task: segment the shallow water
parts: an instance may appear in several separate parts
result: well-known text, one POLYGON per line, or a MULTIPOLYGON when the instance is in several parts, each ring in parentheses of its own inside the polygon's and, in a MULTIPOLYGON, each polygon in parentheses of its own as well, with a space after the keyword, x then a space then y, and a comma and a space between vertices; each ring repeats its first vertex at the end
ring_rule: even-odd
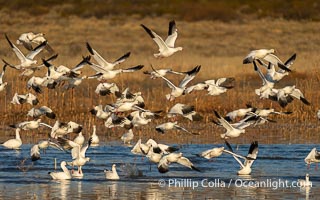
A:
MULTIPOLYGON (((41 159, 34 162, 30 161, 29 154, 32 144, 24 144, 20 151, 4 149, 0 147, 1 156, 0 161, 0 199, 120 199, 195 199, 203 198, 214 199, 308 199, 315 199, 320 193, 320 172, 315 169, 315 163, 308 169, 303 159, 315 145, 267 145, 259 144, 259 151, 258 158, 253 165, 251 176, 237 176, 236 172, 239 170, 239 166, 232 156, 223 154, 223 155, 210 161, 196 156, 195 154, 213 147, 212 145, 202 144, 181 145, 180 151, 194 163, 202 172, 197 172, 190 169, 176 164, 171 164, 169 173, 163 174, 158 173, 155 163, 150 165, 149 160, 130 154, 131 147, 123 146, 119 143, 113 143, 89 148, 86 155, 92 159, 83 168, 84 177, 80 179, 74 179, 66 181, 53 181, 47 172, 54 171, 54 159, 57 158, 57 171, 61 171, 60 164, 61 160, 71 161, 71 154, 49 148, 45 154, 41 152, 41 159), (112 163, 116 163, 121 180, 117 181, 106 180, 103 170, 111 167, 112 163), (310 179, 314 186, 306 189, 297 187, 295 182, 299 178, 304 178, 306 173, 310 173, 310 179), (130 176, 128 164, 140 170, 142 174, 130 176)), ((246 155, 249 145, 238 145, 236 152, 246 155)))

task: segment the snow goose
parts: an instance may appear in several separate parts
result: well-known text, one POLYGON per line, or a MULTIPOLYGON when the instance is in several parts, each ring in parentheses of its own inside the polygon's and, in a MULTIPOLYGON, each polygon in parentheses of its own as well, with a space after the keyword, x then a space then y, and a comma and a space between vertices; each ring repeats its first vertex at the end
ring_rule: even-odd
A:
POLYGON ((3 67, 3 69, 0 75, 0 92, 5 90, 6 86, 7 86, 7 82, 3 82, 3 78, 6 70, 7 65, 5 64, 3 67))
POLYGON ((298 183, 299 185, 297 186, 302 187, 312 187, 312 183, 309 179, 309 174, 307 173, 305 177, 305 179, 298 179, 298 183))
POLYGON ((177 115, 180 115, 192 121, 199 121, 203 119, 203 117, 195 111, 195 107, 189 105, 178 103, 171 108, 167 114, 168 117, 170 118, 177 115))
POLYGON ((169 22, 169 25, 168 36, 165 41, 158 35, 153 31, 146 27, 145 25, 141 24, 141 25, 143 28, 149 35, 159 47, 159 53, 153 55, 157 58, 161 58, 168 57, 172 55, 178 51, 182 51, 183 48, 181 47, 175 47, 175 42, 177 38, 178 34, 175 21, 173 20, 169 22))
POLYGON ((61 172, 48 172, 49 175, 54 179, 60 180, 64 180, 71 179, 72 177, 69 171, 66 166, 67 162, 66 164, 66 161, 62 161, 60 165, 63 171, 61 172))
POLYGON ((173 69, 158 69, 155 71, 150 71, 152 72, 146 71, 142 72, 147 75, 150 75, 150 78, 153 79, 160 78, 162 76, 167 76, 165 75, 169 73, 174 74, 182 75, 186 74, 182 72, 178 72, 171 70, 173 69))
POLYGON ((80 145, 81 147, 84 143, 85 139, 82 133, 83 132, 80 132, 73 141, 74 142, 80 145))
POLYGON ((33 117, 34 118, 38 118, 43 115, 44 115, 49 118, 51 119, 55 119, 56 115, 49 107, 45 106, 41 106, 40 108, 33 108, 29 110, 27 116, 33 117))
POLYGON ((33 106, 38 104, 39 102, 39 101, 36 96, 30 93, 28 93, 24 95, 18 95, 18 93, 15 93, 11 102, 13 104, 19 104, 28 103, 33 106))
POLYGON ((120 139, 122 140, 124 145, 131 145, 131 141, 133 140, 134 136, 132 129, 129 129, 128 132, 124 133, 121 137, 120 139))
POLYGON ((92 141, 92 138, 89 139, 87 145, 82 147, 82 146, 73 141, 63 138, 59 137, 58 140, 59 144, 65 148, 67 148, 65 149, 71 148, 72 161, 66 163, 70 166, 78 166, 78 173, 81 173, 81 167, 85 165, 86 163, 90 161, 90 158, 85 156, 85 154, 87 150, 90 146, 92 141))
POLYGON ((102 68, 105 70, 113 70, 115 66, 125 61, 130 56, 130 52, 128 52, 113 62, 111 63, 106 61, 96 50, 92 48, 88 42, 87 41, 86 46, 89 52, 97 63, 99 64, 97 65, 93 63, 92 64, 93 67, 102 68))
POLYGON ((46 86, 46 82, 47 84, 49 80, 49 77, 40 77, 32 76, 27 82, 27 87, 28 89, 32 88, 36 93, 42 93, 42 89, 41 88, 42 86, 46 86))
POLYGON ((177 163, 187 167, 196 171, 200 171, 200 170, 196 168, 193 164, 188 158, 184 157, 182 153, 170 153, 170 154, 163 156, 159 162, 158 167, 158 171, 161 173, 165 173, 169 171, 169 165, 172 163, 177 163))
POLYGON ((33 161, 39 160, 40 158, 40 149, 43 149, 44 154, 46 150, 49 146, 52 147, 61 151, 64 151, 64 149, 56 142, 50 138, 49 139, 41 141, 40 141, 32 147, 30 151, 31 159, 33 161))
POLYGON ((248 155, 246 156, 242 156, 233 152, 233 151, 230 144, 227 141, 226 143, 230 150, 224 150, 224 152, 232 155, 236 161, 240 164, 240 168, 242 168, 236 173, 239 175, 250 175, 251 171, 252 171, 251 167, 255 160, 256 160, 258 153, 258 143, 259 142, 256 141, 252 142, 249 148, 248 155), (245 159, 244 160, 244 162, 242 163, 239 158, 245 159))
POLYGON ((38 144, 36 144, 31 148, 30 153, 31 159, 32 161, 36 161, 40 159, 40 149, 38 144))
POLYGON ((235 119, 239 117, 243 117, 247 115, 249 112, 253 111, 254 108, 250 107, 246 108, 243 108, 231 111, 232 112, 227 113, 225 117, 223 118, 229 122, 234 121, 235 119))
POLYGON ((93 125, 93 132, 91 136, 92 139, 91 146, 99 146, 99 141, 100 143, 98 135, 96 133, 96 125, 93 125))
POLYGON ((255 61, 253 61, 254 69, 258 74, 259 76, 262 80, 263 86, 258 89, 255 89, 255 93, 259 96, 261 97, 259 98, 264 98, 268 99, 270 97, 268 96, 274 95, 273 88, 275 83, 268 80, 266 78, 257 65, 255 61))
POLYGON ((109 169, 104 170, 104 171, 106 178, 106 179, 113 180, 118 180, 120 179, 117 172, 116 168, 116 164, 113 164, 112 166, 112 170, 107 170, 109 169))
POLYGON ((45 49, 50 53, 54 53, 54 51, 50 45, 49 46, 47 39, 43 36, 46 34, 42 33, 38 33, 28 32, 29 33, 25 33, 21 34, 16 42, 18 45, 21 44, 28 50, 33 50, 32 43, 39 44, 46 42, 47 44, 46 43, 45 49))
POLYGON ((206 90, 208 91, 208 95, 215 96, 219 95, 226 92, 229 89, 233 88, 235 79, 231 77, 229 78, 220 78, 216 80, 207 80, 188 87, 187 89, 186 87, 186 93, 190 93, 193 91, 206 90))
POLYGON ((131 153, 138 155, 145 155, 141 152, 143 151, 146 152, 148 151, 150 147, 146 145, 141 143, 141 139, 139 139, 131 150, 131 153))
POLYGON ((154 119, 154 118, 159 117, 159 113, 163 112, 162 111, 158 111, 154 112, 148 111, 137 110, 130 113, 127 117, 127 118, 132 121, 130 122, 134 125, 132 126, 139 126, 146 125, 154 119))
POLYGON ((114 104, 119 104, 127 102, 137 102, 136 105, 141 108, 143 108, 145 107, 144 98, 142 97, 142 93, 140 92, 131 93, 129 89, 130 88, 126 88, 122 93, 118 92, 115 93, 115 94, 117 97, 116 103, 114 104))
POLYGON ((110 117, 106 120, 104 124, 107 128, 120 127, 124 127, 126 129, 130 129, 134 126, 133 125, 130 120, 126 117, 119 117, 117 114, 113 113, 112 113, 110 117))
POLYGON ((204 151, 198 154, 197 155, 197 156, 202 157, 208 159, 219 157, 221 155, 222 155, 223 152, 225 148, 223 147, 217 147, 207 150, 204 151))
POLYGON ((102 83, 98 84, 95 90, 95 93, 100 95, 101 96, 105 96, 111 94, 116 94, 114 93, 119 92, 119 90, 118 86, 114 83, 102 83))
POLYGON ((293 85, 294 86, 287 86, 283 88, 279 89, 273 89, 273 92, 275 92, 275 95, 271 95, 270 99, 278 101, 278 102, 281 107, 285 107, 294 100, 294 98, 298 99, 306 105, 312 105, 308 101, 304 96, 302 92, 293 85))
POLYGON ((82 125, 79 124, 72 121, 67 122, 69 123, 61 122, 57 120, 54 125, 55 126, 51 127, 51 132, 50 134, 51 138, 55 138, 62 137, 67 134, 70 133, 80 133, 82 130, 82 125))
MULTIPOLYGON (((109 116, 110 118, 111 112, 112 114, 111 110, 108 110, 108 108, 110 107, 106 106, 107 109, 103 109, 102 106, 103 105, 97 105, 99 106, 95 106, 92 110, 91 108, 90 113, 100 119, 103 119, 104 120, 108 118, 109 116)), ((112 107, 111 109, 113 110, 114 108, 112 107)))
MULTIPOLYGON (((243 60, 243 64, 247 64, 251 63, 255 60, 260 59, 264 59, 266 56, 271 54, 274 55, 275 51, 274 49, 260 49, 258 50, 254 50, 249 53, 243 60)), ((267 60, 271 60, 271 56, 270 58, 267 60)))
MULTIPOLYGON (((189 82, 195 78, 196 74, 200 71, 201 67, 200 65, 198 66, 197 66, 190 71, 185 73, 187 74, 186 75, 182 81, 180 82, 178 86, 176 86, 170 81, 165 77, 159 75, 162 79, 166 81, 167 85, 172 89, 171 93, 166 95, 167 100, 172 101, 176 98, 181 96, 185 94, 186 86, 189 82)), ((156 71, 152 66, 150 67, 155 71, 156 71)))
POLYGON ((14 139, 10 139, 3 143, 1 145, 7 148, 12 149, 19 149, 22 144, 22 141, 20 135, 20 128, 16 128, 16 132, 15 130, 16 135, 14 139))
POLYGON ((225 139, 238 137, 243 133, 245 133, 245 129, 243 129, 251 124, 244 122, 239 123, 237 126, 233 126, 227 121, 222 117, 219 115, 217 111, 214 111, 215 114, 218 119, 218 120, 222 126, 226 129, 226 132, 221 134, 220 133, 221 138, 225 139))
POLYGON ((52 127, 46 124, 41 122, 41 119, 39 119, 35 120, 22 122, 16 124, 10 125, 9 126, 13 128, 19 128, 23 130, 31 130, 39 128, 39 126, 45 126, 51 128, 52 128, 52 127))
POLYGON ((16 65, 12 65, 7 62, 4 59, 3 62, 7 65, 17 69, 22 69, 27 68, 37 63, 36 59, 35 61, 34 58, 34 57, 42 51, 46 45, 46 42, 44 42, 39 45, 34 49, 30 51, 30 53, 25 56, 9 39, 7 35, 5 35, 6 38, 10 46, 15 53, 18 58, 19 58, 20 62, 20 64, 16 65))
MULTIPOLYGON (((28 77, 32 75, 36 70, 40 70, 41 68, 45 66, 43 63, 42 64, 35 66, 31 66, 27 68, 24 68, 22 72, 21 72, 19 76, 28 77)), ((52 56, 44 60, 46 60, 46 62, 50 62, 54 60, 58 57, 58 54, 56 54, 52 56)), ((20 69, 14 68, 18 70, 20 69)))
POLYGON ((177 121, 173 122, 167 122, 156 126, 155 130, 163 134, 165 133, 165 131, 174 129, 186 132, 187 133, 194 135, 199 135, 199 133, 191 132, 186 129, 182 127, 177 124, 178 122, 177 121))
POLYGON ((320 153, 315 149, 317 148, 313 148, 304 160, 309 166, 312 163, 319 163, 320 161, 320 153))
MULTIPOLYGON (((97 80, 102 81, 104 81, 109 80, 114 78, 118 75, 122 73, 131 73, 140 70, 145 66, 143 65, 139 65, 125 69, 110 70, 106 70, 102 68, 97 68, 99 67, 94 68, 92 68, 98 72, 94 75, 88 77, 89 79, 93 78, 97 78, 97 80)), ((91 66, 94 65, 90 62, 88 62, 89 66, 93 67, 91 66)))
POLYGON ((158 143, 154 140, 153 139, 149 139, 146 143, 146 144, 150 144, 154 150, 152 151, 159 153, 168 154, 176 151, 180 149, 172 146, 171 146, 163 144, 158 143))

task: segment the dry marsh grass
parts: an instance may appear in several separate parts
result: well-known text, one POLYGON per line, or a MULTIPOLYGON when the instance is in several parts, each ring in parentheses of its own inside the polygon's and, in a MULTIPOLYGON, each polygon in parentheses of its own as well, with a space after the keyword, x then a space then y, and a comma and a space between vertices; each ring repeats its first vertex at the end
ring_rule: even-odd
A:
MULTIPOLYGON (((162 36, 166 35, 168 22, 172 17, 146 18, 135 17, 127 18, 81 18, 74 16, 62 18, 57 14, 52 12, 42 16, 41 20, 19 12, 9 16, 5 13, 0 14, 2 27, 0 34, 6 33, 13 42, 22 33, 31 31, 36 32, 44 32, 51 45, 59 55, 54 64, 72 67, 80 61, 82 55, 89 55, 84 44, 88 42, 107 59, 114 60, 128 51, 132 53, 130 58, 119 67, 123 68, 143 64, 146 70, 151 70, 150 64, 157 68, 171 67, 176 70, 185 71, 190 69, 197 65, 202 65, 201 71, 191 83, 195 83, 208 79, 216 79, 222 77, 235 77, 236 83, 235 88, 220 96, 214 97, 205 95, 204 92, 195 92, 189 95, 180 97, 174 102, 167 102, 164 95, 171 91, 163 81, 152 80, 140 71, 132 74, 124 74, 112 80, 122 89, 129 87, 131 91, 141 91, 146 102, 146 108, 153 110, 162 110, 167 111, 173 104, 178 102, 195 105, 197 110, 204 116, 203 122, 192 122, 182 119, 181 124, 187 128, 200 132, 201 136, 193 136, 174 131, 161 135, 154 131, 155 125, 167 121, 165 118, 156 120, 149 125, 144 127, 135 128, 135 139, 152 137, 158 140, 169 143, 221 143, 220 134, 224 130, 212 124, 211 120, 215 117, 211 111, 216 110, 222 115, 229 111, 243 107, 249 102, 258 107, 272 107, 278 110, 289 110, 294 112, 287 116, 277 116, 271 117, 278 122, 248 128, 243 136, 232 140, 232 142, 247 143, 256 138, 263 143, 316 143, 320 141, 318 123, 316 116, 320 101, 319 96, 319 64, 320 40, 318 36, 320 26, 319 22, 309 22, 278 20, 258 20, 243 22, 232 22, 228 23, 208 21, 189 22, 185 21, 176 21, 179 31, 178 46, 182 46, 184 50, 168 58, 158 60, 153 57, 153 53, 158 52, 156 46, 140 26, 142 22, 162 36), (272 48, 276 49, 279 57, 285 60, 293 53, 297 53, 297 59, 293 66, 294 72, 282 80, 277 87, 294 84, 303 92, 312 105, 306 106, 296 100, 285 109, 281 109, 277 103, 266 100, 260 100, 253 90, 261 86, 261 80, 253 70, 252 65, 242 65, 242 59, 251 49, 272 48)), ((54 90, 45 89, 42 94, 37 95, 40 101, 40 105, 50 106, 56 113, 60 121, 74 121, 84 125, 84 134, 88 136, 92 130, 92 125, 96 123, 98 133, 105 142, 118 140, 125 130, 121 128, 109 129, 104 127, 103 121, 94 118, 88 111, 95 105, 111 103, 116 99, 112 96, 100 97, 95 94, 94 90, 98 82, 94 80, 86 80, 78 87, 67 91, 60 87, 54 90)), ((33 107, 29 105, 13 105, 9 103, 16 91, 20 94, 29 92, 26 87, 26 81, 22 79, 17 71, 8 68, 4 79, 9 83, 6 92, 0 93, 1 131, 1 136, 14 135, 14 131, 7 128, 9 124, 27 120, 26 112, 33 107)), ((17 63, 18 60, 3 37, 0 37, 0 55, 11 63, 17 63)), ((42 128, 38 131, 28 132, 22 136, 25 141, 33 142, 39 137, 45 137, 48 132, 47 128, 42 128)), ((89 67, 84 67, 83 74, 90 75, 95 74, 89 67)), ((182 78, 169 75, 169 79, 176 83, 182 78)), ((42 76, 46 70, 42 69, 34 75, 42 76)), ((56 120, 42 119, 47 123, 52 125, 56 120)), ((39 57, 48 57, 48 53, 44 52, 39 57)))

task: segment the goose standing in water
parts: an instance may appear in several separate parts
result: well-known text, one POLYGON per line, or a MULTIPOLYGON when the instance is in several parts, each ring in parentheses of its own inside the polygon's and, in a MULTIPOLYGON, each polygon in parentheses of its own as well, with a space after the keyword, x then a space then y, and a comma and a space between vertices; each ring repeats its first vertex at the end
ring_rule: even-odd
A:
POLYGON ((99 138, 97 134, 96 133, 96 125, 93 125, 93 132, 91 137, 92 139, 91 146, 99 146, 99 138))
POLYGON ((48 172, 48 173, 53 179, 62 180, 67 180, 72 178, 72 177, 69 171, 66 166, 67 162, 66 164, 66 161, 62 161, 60 165, 63 171, 61 172, 48 172))
POLYGON ((165 41, 158 35, 153 31, 146 27, 145 25, 141 24, 141 25, 143 28, 149 35, 159 47, 159 53, 153 55, 157 58, 161 58, 168 57, 179 51, 182 51, 183 48, 181 47, 175 47, 175 42, 177 38, 178 34, 175 21, 173 20, 169 22, 169 25, 168 36, 165 41))
POLYGON ((298 179, 298 183, 299 185, 297 186, 302 187, 312 187, 312 183, 309 179, 309 174, 307 173, 305 177, 305 179, 298 179))
POLYGON ((112 166, 112 170, 107 170, 109 169, 104 170, 104 171, 106 178, 106 179, 113 180, 118 180, 120 179, 116 169, 116 164, 113 164, 112 166))
POLYGON ((131 145, 131 141, 133 140, 134 136, 132 129, 132 128, 127 131, 129 132, 124 133, 121 137, 122 142, 123 140, 124 145, 131 145))
POLYGON ((19 149, 22 144, 22 141, 20 135, 20 128, 16 128, 16 135, 14 139, 10 139, 5 142, 1 144, 3 146, 10 149, 19 149))

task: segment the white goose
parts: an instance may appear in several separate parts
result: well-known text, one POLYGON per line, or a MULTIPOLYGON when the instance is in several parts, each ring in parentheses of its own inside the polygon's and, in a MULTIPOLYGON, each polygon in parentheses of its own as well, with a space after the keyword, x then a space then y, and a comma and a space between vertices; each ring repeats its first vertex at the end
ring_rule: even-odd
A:
POLYGON ((186 74, 182 72, 178 72, 171 70, 173 69, 158 69, 155 71, 150 71, 152 72, 146 71, 142 72, 147 75, 151 75, 150 76, 151 79, 155 79, 160 77, 163 76, 167 76, 165 75, 169 73, 174 74, 182 75, 186 74))
POLYGON ((16 132, 15 130, 16 135, 14 139, 10 139, 3 143, 1 145, 7 148, 12 149, 19 149, 22 144, 22 141, 20 135, 20 128, 16 128, 16 132))
POLYGON ((204 158, 209 159, 219 157, 221 155, 222 155, 223 152, 225 148, 223 147, 214 147, 216 148, 209 149, 202 152, 198 154, 197 155, 204 158))
MULTIPOLYGON (((108 106, 104 107, 108 109, 104 109, 103 109, 101 104, 97 106, 95 106, 92 110, 91 108, 90 113, 100 119, 103 119, 104 120, 108 118, 108 116, 109 118, 112 112, 109 110, 108 110, 109 107, 108 106)), ((113 110, 114 108, 112 107, 111 109, 113 110)))
POLYGON ((315 149, 317 148, 313 148, 304 160, 309 166, 312 163, 319 163, 320 161, 320 153, 315 149))
POLYGON ((178 103, 171 107, 167 115, 169 118, 173 117, 177 115, 180 115, 192 121, 199 121, 203 119, 203 117, 195 111, 195 107, 189 105, 178 103))
POLYGON ((114 83, 102 83, 98 84, 95 90, 95 93, 100 95, 101 96, 105 96, 111 94, 116 94, 114 93, 119 92, 119 90, 118 86, 114 83))
POLYGON ((246 157, 234 153, 229 143, 226 141, 227 146, 229 147, 230 151, 226 150, 223 150, 224 152, 232 155, 236 161, 240 164, 240 168, 242 168, 236 173, 239 175, 250 175, 251 171, 252 171, 251 167, 255 160, 256 160, 258 153, 258 142, 256 141, 252 142, 249 149, 248 154, 246 157), (238 159, 240 158, 244 159, 244 161, 243 163, 238 159))
POLYGON ((177 38, 178 34, 175 22, 174 20, 169 22, 169 27, 168 36, 165 41, 158 35, 153 31, 146 27, 145 25, 141 24, 141 25, 144 29, 159 47, 159 53, 153 55, 157 58, 161 58, 168 57, 172 55, 178 51, 182 51, 183 48, 181 47, 175 47, 175 42, 177 38))
POLYGON ((76 135, 76 138, 72 141, 80 145, 81 147, 84 143, 85 139, 81 131, 80 134, 79 132, 77 137, 76 135))
POLYGON ((98 135, 96 133, 96 125, 93 125, 93 132, 91 136, 92 139, 91 146, 99 146, 99 142, 100 142, 98 135))
POLYGON ((305 179, 298 179, 298 183, 299 185, 297 186, 302 187, 312 187, 312 183, 309 178, 309 174, 307 173, 305 177, 305 179))
POLYGON ((106 178, 106 179, 113 180, 118 180, 120 179, 117 172, 116 168, 116 164, 113 164, 112 166, 112 170, 107 170, 109 169, 104 170, 104 171, 106 178))
POLYGON ((51 119, 55 119, 56 115, 49 107, 45 106, 41 106, 40 108, 33 108, 29 110, 27 116, 29 116, 35 118, 39 118, 39 117, 44 115, 49 118, 51 119))
POLYGON ((27 68, 37 63, 36 59, 35 61, 34 58, 34 57, 42 51, 46 45, 46 42, 44 42, 39 45, 34 49, 26 56, 10 41, 7 35, 5 35, 6 38, 10 46, 15 53, 18 58, 19 58, 20 62, 20 64, 16 65, 12 65, 7 62, 4 59, 3 62, 7 65, 16 69, 22 69, 27 68))
POLYGON ((158 167, 158 171, 161 173, 165 173, 169 171, 169 165, 172 163, 177 163, 187 167, 196 171, 201 171, 193 165, 193 164, 188 158, 184 157, 182 153, 170 153, 170 154, 163 156, 159 162, 158 167))
MULTIPOLYGON (((167 100, 172 101, 176 98, 181 96, 181 95, 185 94, 186 86, 189 82, 195 78, 196 74, 200 71, 201 67, 200 65, 198 66, 195 67, 195 68, 188 72, 184 72, 186 73, 186 75, 182 81, 180 82, 178 86, 176 86, 170 81, 165 77, 159 75, 162 79, 166 81, 167 85, 172 89, 171 93, 166 95, 167 100)), ((156 71, 152 66, 150 67, 155 71, 156 71)))
MULTIPOLYGON (((251 63, 255 60, 260 59, 265 59, 265 60, 270 62, 275 55, 274 56, 275 50, 273 49, 258 49, 260 50, 255 50, 251 51, 245 58, 244 57, 243 64, 247 64, 251 63)), ((278 63, 274 64, 277 65, 277 64, 278 63)))
POLYGON ((47 44, 45 48, 47 49, 49 53, 54 53, 54 51, 48 43, 46 38, 43 36, 46 34, 42 33, 38 33, 28 32, 29 33, 25 33, 21 34, 16 42, 18 45, 21 44, 28 50, 33 50, 32 43, 39 44, 46 42, 47 44))
POLYGON ((233 126, 216 112, 215 110, 214 112, 215 114, 218 119, 218 120, 222 126, 226 129, 226 132, 222 134, 220 134, 221 138, 225 139, 238 137, 243 133, 245 133, 245 128, 250 125, 250 123, 242 122, 236 126, 233 126))
POLYGON ((53 179, 62 180, 67 180, 72 178, 72 177, 69 171, 66 166, 67 163, 64 161, 62 161, 60 165, 63 171, 61 172, 48 172, 48 173, 53 179))
POLYGON ((293 85, 294 86, 287 86, 283 88, 279 89, 273 89, 274 94, 270 95, 270 98, 273 100, 279 101, 278 102, 281 107, 285 107, 290 103, 292 102, 294 98, 298 99, 303 103, 306 105, 311 105, 309 101, 305 98, 302 92, 293 85))
POLYGON ((128 52, 116 60, 112 63, 106 61, 96 50, 92 48, 88 42, 87 41, 86 46, 89 52, 97 63, 99 64, 97 65, 93 63, 91 67, 98 69, 97 71, 99 71, 100 68, 103 68, 105 70, 113 70, 116 65, 118 65, 126 60, 130 56, 130 52, 128 52))
POLYGON ((3 69, 0 75, 0 92, 5 90, 6 87, 8 83, 7 82, 3 82, 3 78, 6 70, 7 65, 5 64, 3 67, 3 69))
POLYGON ((199 135, 199 133, 191 132, 184 128, 180 126, 179 126, 177 121, 173 122, 167 122, 156 126, 155 130, 163 134, 166 132, 164 131, 166 131, 174 129, 186 132, 193 135, 199 135))
POLYGON ((227 113, 225 117, 224 118, 228 121, 230 122, 235 120, 235 119, 239 117, 243 117, 247 115, 248 113, 253 111, 253 109, 250 105, 250 107, 244 108, 239 109, 231 111, 232 112, 227 113))
POLYGON ((43 123, 42 124, 41 119, 36 119, 38 120, 34 120, 22 122, 15 124, 9 125, 10 127, 15 128, 19 128, 23 130, 31 130, 39 128, 39 126, 45 126, 51 128, 52 128, 51 126, 45 123, 43 123))
POLYGON ((255 61, 253 61, 254 69, 258 74, 262 80, 263 83, 262 84, 263 86, 258 89, 255 89, 255 93, 262 98, 268 99, 270 96, 275 94, 272 89, 273 89, 275 83, 268 80, 266 78, 257 65, 255 61))
POLYGON ((133 140, 134 136, 132 129, 129 129, 128 132, 124 133, 121 137, 120 139, 122 140, 125 145, 131 145, 131 141, 133 140))
POLYGON ((38 104, 39 102, 39 101, 36 96, 30 93, 28 93, 24 95, 20 95, 17 93, 15 93, 12 99, 11 103, 14 104, 19 104, 28 103, 33 106, 38 104))

